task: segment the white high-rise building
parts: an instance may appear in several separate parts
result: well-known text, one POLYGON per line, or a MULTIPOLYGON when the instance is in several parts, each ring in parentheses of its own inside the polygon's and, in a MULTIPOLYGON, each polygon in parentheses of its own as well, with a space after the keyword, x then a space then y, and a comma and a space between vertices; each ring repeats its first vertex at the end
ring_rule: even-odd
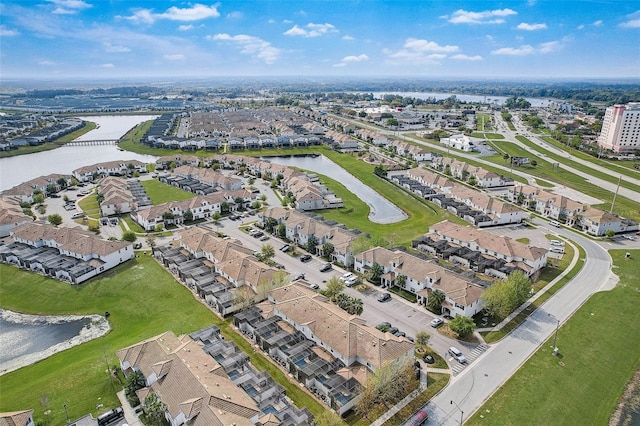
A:
POLYGON ((601 133, 598 139, 598 145, 606 149, 610 149, 616 152, 629 152, 640 151, 640 103, 630 103, 626 105, 615 105, 607 108, 604 117, 601 133))

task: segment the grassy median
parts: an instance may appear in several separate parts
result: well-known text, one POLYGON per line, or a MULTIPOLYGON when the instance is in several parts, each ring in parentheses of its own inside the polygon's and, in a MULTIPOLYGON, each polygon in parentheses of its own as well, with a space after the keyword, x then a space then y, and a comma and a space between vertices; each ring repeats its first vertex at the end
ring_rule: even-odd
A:
POLYGON ((627 383, 640 366, 638 351, 640 344, 640 318, 637 314, 637 307, 640 303, 640 250, 630 250, 631 258, 624 257, 627 250, 611 250, 614 266, 614 271, 620 278, 618 285, 611 291, 596 293, 559 329, 558 342, 561 357, 554 357, 551 353, 551 340, 544 343, 540 348, 489 400, 466 424, 472 425, 516 425, 525 424, 548 425, 596 425, 607 424, 627 383))

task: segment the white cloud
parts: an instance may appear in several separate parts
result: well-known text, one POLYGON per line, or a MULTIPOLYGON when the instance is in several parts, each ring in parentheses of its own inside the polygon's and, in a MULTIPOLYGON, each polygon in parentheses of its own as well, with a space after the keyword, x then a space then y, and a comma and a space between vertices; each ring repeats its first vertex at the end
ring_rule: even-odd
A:
POLYGON ((186 59, 185 55, 181 54, 165 54, 167 55, 163 55, 163 58, 170 61, 180 61, 186 59))
POLYGON ((87 9, 93 6, 82 0, 46 0, 51 3, 57 6, 52 13, 57 14, 75 14, 82 10, 87 9))
POLYGON ((56 63, 52 61, 46 60, 42 60, 38 62, 38 65, 45 66, 52 66, 56 65, 56 63))
POLYGON ((326 34, 338 32, 334 25, 328 23, 322 24, 318 24, 310 23, 306 25, 306 29, 295 25, 290 29, 282 34, 292 36, 313 37, 321 36, 326 34))
POLYGON ((452 16, 442 16, 450 22, 456 24, 500 24, 505 22, 504 17, 513 15, 517 15, 517 12, 511 9, 505 8, 507 9, 498 9, 479 12, 473 12, 460 9, 454 12, 452 16))
POLYGON ((223 41, 228 42, 240 48, 241 53, 249 55, 261 60, 268 64, 275 62, 278 58, 281 52, 279 49, 271 45, 271 43, 256 37, 242 34, 233 36, 224 33, 213 36, 207 36, 207 40, 223 41))
POLYGON ((244 14, 242 12, 238 11, 234 11, 226 15, 226 18, 232 20, 239 20, 243 18, 244 18, 244 14))
POLYGON ((195 28, 194 27, 194 26, 190 24, 188 25, 179 25, 178 28, 179 31, 189 31, 195 28))
POLYGON ((517 29, 529 31, 533 31, 537 30, 546 29, 547 27, 546 23, 536 23, 534 24, 524 23, 525 22, 521 23, 517 26, 517 29))
POLYGON ((640 28, 640 10, 626 16, 626 21, 620 24, 619 26, 623 28, 640 28))
POLYGON ((464 54, 455 54, 457 55, 453 55, 449 58, 456 60, 476 61, 479 61, 483 59, 482 56, 478 55, 471 56, 464 54))
POLYGON ((8 29, 6 26, 2 25, 0 25, 0 36, 5 37, 7 37, 16 36, 20 34, 17 30, 8 29))
POLYGON ((341 38, 346 41, 351 41, 355 40, 355 38, 349 35, 346 35, 341 38))
POLYGON ((104 41, 103 46, 106 52, 115 53, 125 53, 131 51, 128 47, 120 45, 114 45, 109 42, 105 42, 104 41))
POLYGON ((560 50, 562 48, 562 44, 558 41, 550 41, 552 42, 547 42, 540 44, 538 51, 543 54, 550 53, 560 50))
POLYGON ((579 30, 583 30, 585 27, 585 25, 583 24, 580 25, 576 28, 579 30))
POLYGON ((174 21, 191 22, 211 18, 216 18, 220 16, 220 14, 217 9, 218 5, 207 6, 200 4, 196 4, 189 8, 179 8, 174 6, 159 14, 153 13, 153 9, 135 9, 133 15, 126 17, 119 17, 135 22, 150 24, 154 23, 157 19, 164 19, 174 21))
POLYGON ((356 56, 352 55, 344 57, 342 60, 342 62, 359 62, 366 61, 370 58, 365 54, 363 54, 356 56))
POLYGON ((598 20, 594 22, 593 23, 592 25, 596 27, 599 27, 603 25, 603 21, 602 20, 598 20))
POLYGON ((524 45, 517 48, 507 47, 494 50, 491 53, 494 55, 521 56, 529 55, 536 52, 536 49, 530 45, 524 45))
POLYGON ((101 68, 110 69, 115 68, 115 65, 111 63, 106 63, 102 64, 96 65, 101 68))
POLYGON ((409 38, 405 42, 402 49, 396 52, 388 51, 390 50, 385 51, 391 59, 403 62, 425 63, 432 62, 436 62, 447 57, 446 53, 451 53, 459 51, 459 47, 454 45, 440 45, 435 42, 422 39, 409 38))

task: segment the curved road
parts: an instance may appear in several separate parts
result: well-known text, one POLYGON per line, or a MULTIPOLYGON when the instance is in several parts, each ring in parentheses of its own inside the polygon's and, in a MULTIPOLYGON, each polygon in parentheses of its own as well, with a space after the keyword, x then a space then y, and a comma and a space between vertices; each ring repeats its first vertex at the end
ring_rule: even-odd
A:
MULTIPOLYGON (((549 228, 549 233, 556 233, 567 237, 583 247, 587 253, 582 270, 553 297, 546 302, 519 326, 498 343, 494 345, 477 360, 456 377, 452 377, 452 382, 439 394, 428 403, 430 414, 429 425, 460 425, 461 410, 464 414, 462 418, 467 419, 507 380, 511 377, 528 358, 548 339, 554 334, 557 324, 556 319, 563 323, 594 293, 607 288, 610 283, 611 259, 607 251, 595 242, 583 236, 564 229, 549 228), (454 401, 459 407, 452 405, 450 401, 454 401)), ((545 221, 535 220, 540 227, 549 226, 545 221)), ((562 330, 559 334, 558 347, 562 348, 562 330)), ((553 348, 548 347, 550 357, 553 348)))

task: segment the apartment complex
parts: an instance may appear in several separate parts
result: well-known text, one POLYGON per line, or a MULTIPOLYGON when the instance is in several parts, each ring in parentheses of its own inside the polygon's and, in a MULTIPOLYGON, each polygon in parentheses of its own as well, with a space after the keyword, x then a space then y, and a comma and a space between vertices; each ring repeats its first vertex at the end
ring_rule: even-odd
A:
POLYGON ((640 103, 630 103, 625 105, 615 105, 607 108, 604 116, 601 133, 598 139, 598 145, 606 149, 621 153, 628 152, 632 152, 640 150, 640 103))

